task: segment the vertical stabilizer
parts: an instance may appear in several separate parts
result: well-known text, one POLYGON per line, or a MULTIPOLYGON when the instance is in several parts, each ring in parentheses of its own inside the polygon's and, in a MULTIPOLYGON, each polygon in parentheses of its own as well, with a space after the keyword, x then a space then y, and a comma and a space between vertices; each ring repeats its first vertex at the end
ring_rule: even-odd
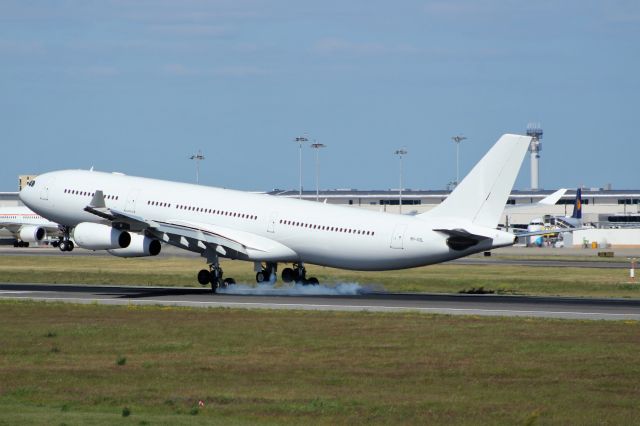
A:
POLYGON ((480 226, 495 228, 498 224, 515 181, 525 155, 531 141, 531 137, 518 135, 506 134, 501 137, 446 199, 433 209, 418 216, 425 218, 453 218, 466 219, 480 226))
POLYGON ((573 213, 571 217, 575 219, 582 219, 582 203, 581 192, 581 188, 577 188, 576 192, 576 196, 574 206, 573 213))

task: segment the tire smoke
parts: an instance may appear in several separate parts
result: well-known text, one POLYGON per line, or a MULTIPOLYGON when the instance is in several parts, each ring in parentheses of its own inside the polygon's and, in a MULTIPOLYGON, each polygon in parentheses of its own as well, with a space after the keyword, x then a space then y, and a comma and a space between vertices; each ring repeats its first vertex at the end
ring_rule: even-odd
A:
POLYGON ((277 286, 262 283, 256 285, 238 284, 232 285, 226 288, 220 288, 216 291, 221 294, 252 295, 294 296, 318 296, 322 295, 329 296, 342 296, 359 295, 369 293, 375 290, 363 286, 357 283, 338 283, 330 285, 324 284, 319 285, 287 284, 282 284, 277 286))

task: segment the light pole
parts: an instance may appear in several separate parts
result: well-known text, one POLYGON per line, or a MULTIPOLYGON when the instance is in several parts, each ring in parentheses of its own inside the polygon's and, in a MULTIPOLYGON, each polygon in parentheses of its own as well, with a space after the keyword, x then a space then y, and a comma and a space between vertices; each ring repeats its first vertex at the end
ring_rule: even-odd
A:
POLYGON ((456 176, 455 187, 456 185, 456 188, 460 181, 459 176, 459 146, 460 142, 468 138, 461 135, 458 135, 451 138, 452 140, 456 145, 456 176))
POLYGON ((299 136, 301 137, 296 137, 294 141, 299 144, 299 199, 301 199, 302 191, 302 147, 303 143, 308 142, 308 138, 304 136, 299 136))
POLYGON ((196 164, 196 183, 199 184, 199 161, 204 160, 205 158, 200 149, 197 153, 189 157, 191 160, 195 160, 196 164))
POLYGON ((407 148, 402 148, 395 151, 394 154, 399 156, 400 166, 399 181, 400 185, 399 192, 399 213, 402 214, 402 201, 403 179, 403 156, 407 154, 409 152, 405 149, 407 148))
POLYGON ((326 147, 326 145, 321 143, 318 143, 314 141, 314 143, 310 145, 310 147, 316 150, 316 201, 319 201, 319 150, 326 147))

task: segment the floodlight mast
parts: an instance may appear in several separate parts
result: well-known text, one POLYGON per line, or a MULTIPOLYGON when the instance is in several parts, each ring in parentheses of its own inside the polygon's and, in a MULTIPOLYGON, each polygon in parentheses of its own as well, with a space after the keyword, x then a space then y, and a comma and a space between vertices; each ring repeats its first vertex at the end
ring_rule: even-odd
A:
POLYGON ((309 146, 314 149, 315 149, 316 153, 316 200, 318 203, 319 199, 319 150, 326 147, 326 145, 321 143, 317 143, 314 139, 314 143, 309 146))
POLYGON ((451 138, 452 140, 456 145, 456 174, 455 187, 456 185, 456 188, 460 181, 459 174, 459 148, 460 142, 467 139, 467 138, 461 135, 458 135, 451 138))
POLYGON ((195 161, 196 165, 196 183, 199 184, 199 163, 200 161, 205 159, 204 155, 202 154, 201 150, 198 150, 197 154, 192 155, 188 158, 195 161))
POLYGON ((402 202, 403 180, 403 156, 407 154, 409 152, 405 149, 407 148, 402 148, 395 151, 394 154, 399 156, 399 162, 400 166, 399 179, 400 186, 399 191, 399 213, 402 214, 402 202))
POLYGON ((307 142, 308 142, 308 138, 304 136, 300 136, 295 138, 294 141, 299 144, 299 199, 301 199, 302 193, 302 145, 307 142))

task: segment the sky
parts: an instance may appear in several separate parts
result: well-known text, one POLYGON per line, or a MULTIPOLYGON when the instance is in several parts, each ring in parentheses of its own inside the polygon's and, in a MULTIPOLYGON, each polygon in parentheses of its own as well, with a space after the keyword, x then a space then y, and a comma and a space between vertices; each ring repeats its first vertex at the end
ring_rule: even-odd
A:
MULTIPOLYGON (((567 0, 563 1, 471 0, 416 1, 170 0, 0 0, 0 191, 17 191, 17 176, 68 168, 111 171, 194 183, 197 169, 189 157, 200 149, 206 158, 200 164, 200 184, 247 190, 297 189, 299 176, 298 146, 293 140, 300 135, 327 146, 319 152, 320 188, 389 189, 399 187, 400 164, 393 152, 402 147, 409 151, 402 161, 404 188, 442 189, 455 178, 456 153, 450 137, 461 134, 468 138, 460 144, 460 169, 463 176, 503 133, 524 133, 529 122, 539 122, 544 130, 540 167, 541 188, 612 186, 616 189, 640 189, 640 144, 632 134, 640 121, 640 3, 636 0, 567 0)), ((315 152, 306 145, 303 151, 303 188, 315 189, 315 152)), ((528 155, 515 188, 530 188, 528 155)))

